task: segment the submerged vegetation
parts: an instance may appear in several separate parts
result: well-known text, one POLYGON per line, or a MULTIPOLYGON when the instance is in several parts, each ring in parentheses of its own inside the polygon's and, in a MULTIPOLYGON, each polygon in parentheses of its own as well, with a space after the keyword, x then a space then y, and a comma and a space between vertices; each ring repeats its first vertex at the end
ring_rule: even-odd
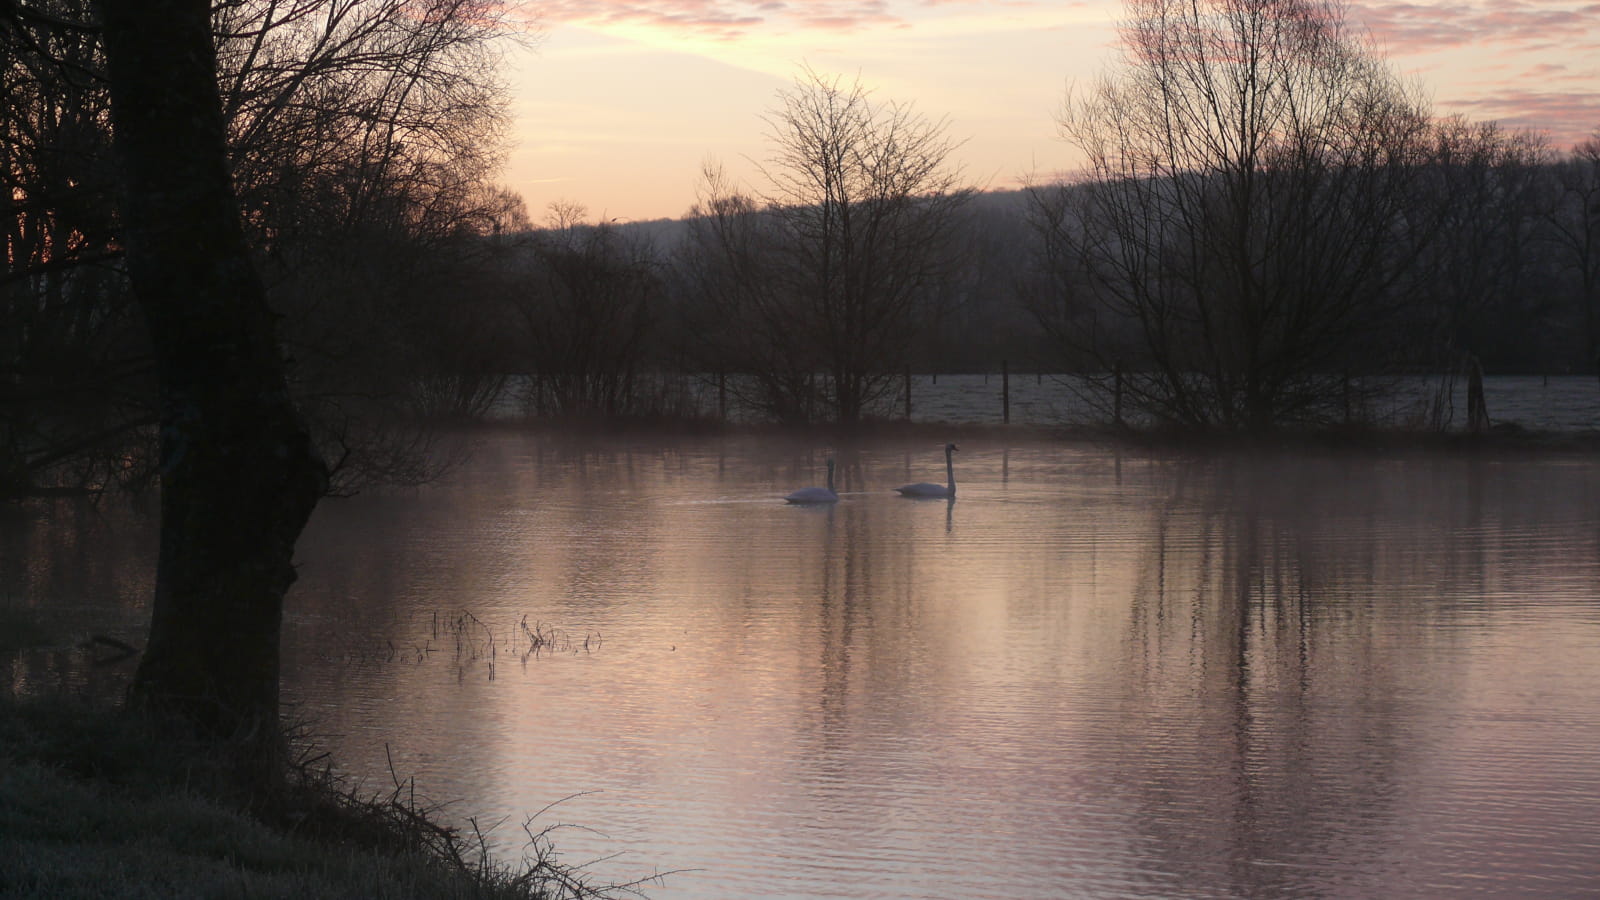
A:
POLYGON ((418 664, 442 658, 463 675, 470 669, 481 669, 487 679, 493 680, 499 663, 503 661, 526 665, 533 660, 558 654, 579 655, 599 652, 603 643, 602 635, 591 630, 578 636, 550 623, 529 620, 524 614, 513 626, 498 628, 467 611, 445 614, 431 613, 427 634, 397 643, 390 637, 377 642, 351 644, 344 650, 343 659, 359 664, 400 662, 418 664))

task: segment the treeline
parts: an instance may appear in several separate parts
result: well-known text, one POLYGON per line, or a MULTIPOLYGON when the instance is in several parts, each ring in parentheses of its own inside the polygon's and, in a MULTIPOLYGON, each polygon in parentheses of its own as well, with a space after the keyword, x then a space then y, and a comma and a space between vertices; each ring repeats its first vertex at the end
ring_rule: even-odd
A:
MULTIPOLYGON (((1278 0, 1247 3, 1134 0, 1120 64, 1069 103, 1060 128, 1088 159, 1080 176, 1010 195, 975 194, 952 169, 943 127, 893 103, 875 104, 861 89, 806 72, 766 117, 770 150, 752 191, 734 188, 715 169, 706 173, 703 199, 673 233, 653 225, 654 245, 635 244, 629 260, 654 259, 653 314, 636 318, 654 337, 630 336, 630 347, 654 347, 659 370, 733 374, 744 407, 777 421, 848 421, 894 413, 900 374, 993 368, 1000 362, 1081 375, 1101 418, 1243 431, 1362 422, 1390 394, 1420 374, 1442 375, 1440 405, 1418 423, 1447 426, 1451 376, 1479 371, 1588 372, 1597 365, 1596 291, 1600 268, 1600 137, 1560 154, 1536 134, 1432 115, 1427 105, 1327 3, 1278 0)), ((648 229, 606 226, 596 232, 643 236, 648 229)))
MULTIPOLYGON (((1558 156, 1533 135, 1449 119, 1419 132, 1411 161, 1382 174, 1325 169, 1311 185, 1278 171, 1242 187, 1217 174, 1042 184, 1024 192, 967 194, 937 213, 946 229, 930 259, 949 268, 928 277, 902 307, 884 302, 856 335, 844 330, 821 287, 806 292, 783 276, 811 271, 793 257, 817 252, 756 203, 669 222, 573 225, 525 236, 533 269, 570 281, 570 263, 548 268, 549 245, 582 244, 590 294, 579 304, 570 282, 557 290, 524 276, 521 304, 549 318, 514 341, 529 350, 514 370, 538 377, 520 408, 548 415, 713 413, 719 382, 736 414, 798 423, 900 415, 902 375, 994 371, 1006 360, 1014 370, 1080 374, 1100 421, 1109 422, 1119 394, 1126 420, 1211 428, 1261 428, 1358 422, 1403 384, 1414 390, 1417 376, 1440 376, 1440 391, 1476 366, 1489 373, 1594 373, 1600 266, 1600 141, 1558 156), (838 404, 834 359, 859 361, 875 392, 863 390, 855 408, 838 404), (1231 216, 1247 203, 1260 205, 1260 221, 1231 216), (1282 207, 1322 204, 1308 217, 1282 207)), ((1423 419, 1443 427, 1444 407, 1423 419)), ((795 208, 820 216, 821 205, 795 208)))
MULTIPOLYGON (((1120 62, 1069 102, 1059 126, 1088 162, 1079 176, 1013 193, 980 193, 963 177, 945 121, 807 69, 764 116, 769 150, 749 187, 708 166, 699 200, 681 221, 591 223, 578 203, 557 204, 536 229, 518 199, 495 186, 507 100, 496 70, 498 42, 515 29, 492 0, 434 0, 423 16, 408 0, 252 0, 219 4, 212 13, 232 173, 249 239, 281 324, 295 394, 341 489, 368 479, 419 480, 432 474, 434 426, 507 411, 556 416, 696 415, 722 409, 789 424, 893 416, 902 375, 1012 367, 1080 373, 1106 419, 1116 404, 1138 420, 1207 428, 1256 429, 1346 421, 1403 375, 1466 371, 1593 371, 1600 343, 1600 138, 1560 152, 1536 135, 1455 119, 1441 119, 1321 0, 1188 3, 1130 0, 1120 62)), ((151 351, 123 269, 103 52, 88 0, 45 0, 5 13, 0 46, 7 90, 0 94, 0 242, 0 495, 141 481, 153 476, 155 408, 151 351)))

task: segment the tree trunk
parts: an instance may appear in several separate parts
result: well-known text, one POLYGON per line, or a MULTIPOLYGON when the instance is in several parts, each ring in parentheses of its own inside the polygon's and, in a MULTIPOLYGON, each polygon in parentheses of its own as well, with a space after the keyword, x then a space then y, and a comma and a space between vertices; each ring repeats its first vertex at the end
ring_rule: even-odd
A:
POLYGON ((239 740, 257 748, 277 745, 282 598, 295 576, 291 561, 294 545, 326 484, 327 473, 289 399, 284 366, 262 284, 250 261, 228 172, 208 0, 102 0, 102 12, 122 204, 121 222, 129 272, 153 345, 159 377, 161 488, 160 549, 151 633, 130 694, 133 701, 179 717, 208 738, 239 740))

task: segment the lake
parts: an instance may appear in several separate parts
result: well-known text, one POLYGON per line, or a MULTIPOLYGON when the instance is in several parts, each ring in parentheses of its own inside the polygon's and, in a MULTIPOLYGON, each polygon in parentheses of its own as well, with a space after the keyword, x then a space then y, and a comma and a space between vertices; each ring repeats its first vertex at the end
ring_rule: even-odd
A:
MULTIPOLYGON (((754 436, 647 438, 504 433, 485 439, 469 463, 438 484, 323 503, 302 541, 285 630, 286 696, 348 771, 385 790, 392 770, 455 815, 475 817, 508 856, 519 851, 524 817, 552 826, 560 855, 614 881, 675 871, 644 889, 655 898, 1478 897, 1600 895, 1600 461, 1579 456, 1237 455, 1186 458, 996 437, 960 441, 957 502, 905 500, 890 490, 905 481, 943 481, 942 440, 880 439, 849 446, 754 436), (828 454, 838 459, 840 503, 820 509, 786 505, 783 494, 822 481, 828 454)), ((148 520, 107 502, 98 511, 63 501, 10 512, 0 523, 0 577, 11 604, 45 607, 58 622, 139 640, 154 555, 148 520)), ((80 650, 9 659, 12 691, 88 684, 80 650)))

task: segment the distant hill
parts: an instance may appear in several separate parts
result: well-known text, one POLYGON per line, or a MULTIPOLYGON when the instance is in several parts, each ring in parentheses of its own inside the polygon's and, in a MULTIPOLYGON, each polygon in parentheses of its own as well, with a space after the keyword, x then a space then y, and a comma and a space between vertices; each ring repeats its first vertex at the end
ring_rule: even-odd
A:
MULTIPOLYGON (((668 218, 644 220, 629 220, 615 221, 611 224, 620 234, 644 242, 663 254, 669 252, 682 241, 686 226, 690 220, 686 216, 674 219, 668 218)), ((980 192, 973 197, 968 207, 969 212, 984 215, 1003 215, 1013 212, 1019 219, 1026 212, 1027 196, 1025 191, 1017 190, 980 192)), ((532 229, 528 234, 537 234, 547 229, 532 229)))

